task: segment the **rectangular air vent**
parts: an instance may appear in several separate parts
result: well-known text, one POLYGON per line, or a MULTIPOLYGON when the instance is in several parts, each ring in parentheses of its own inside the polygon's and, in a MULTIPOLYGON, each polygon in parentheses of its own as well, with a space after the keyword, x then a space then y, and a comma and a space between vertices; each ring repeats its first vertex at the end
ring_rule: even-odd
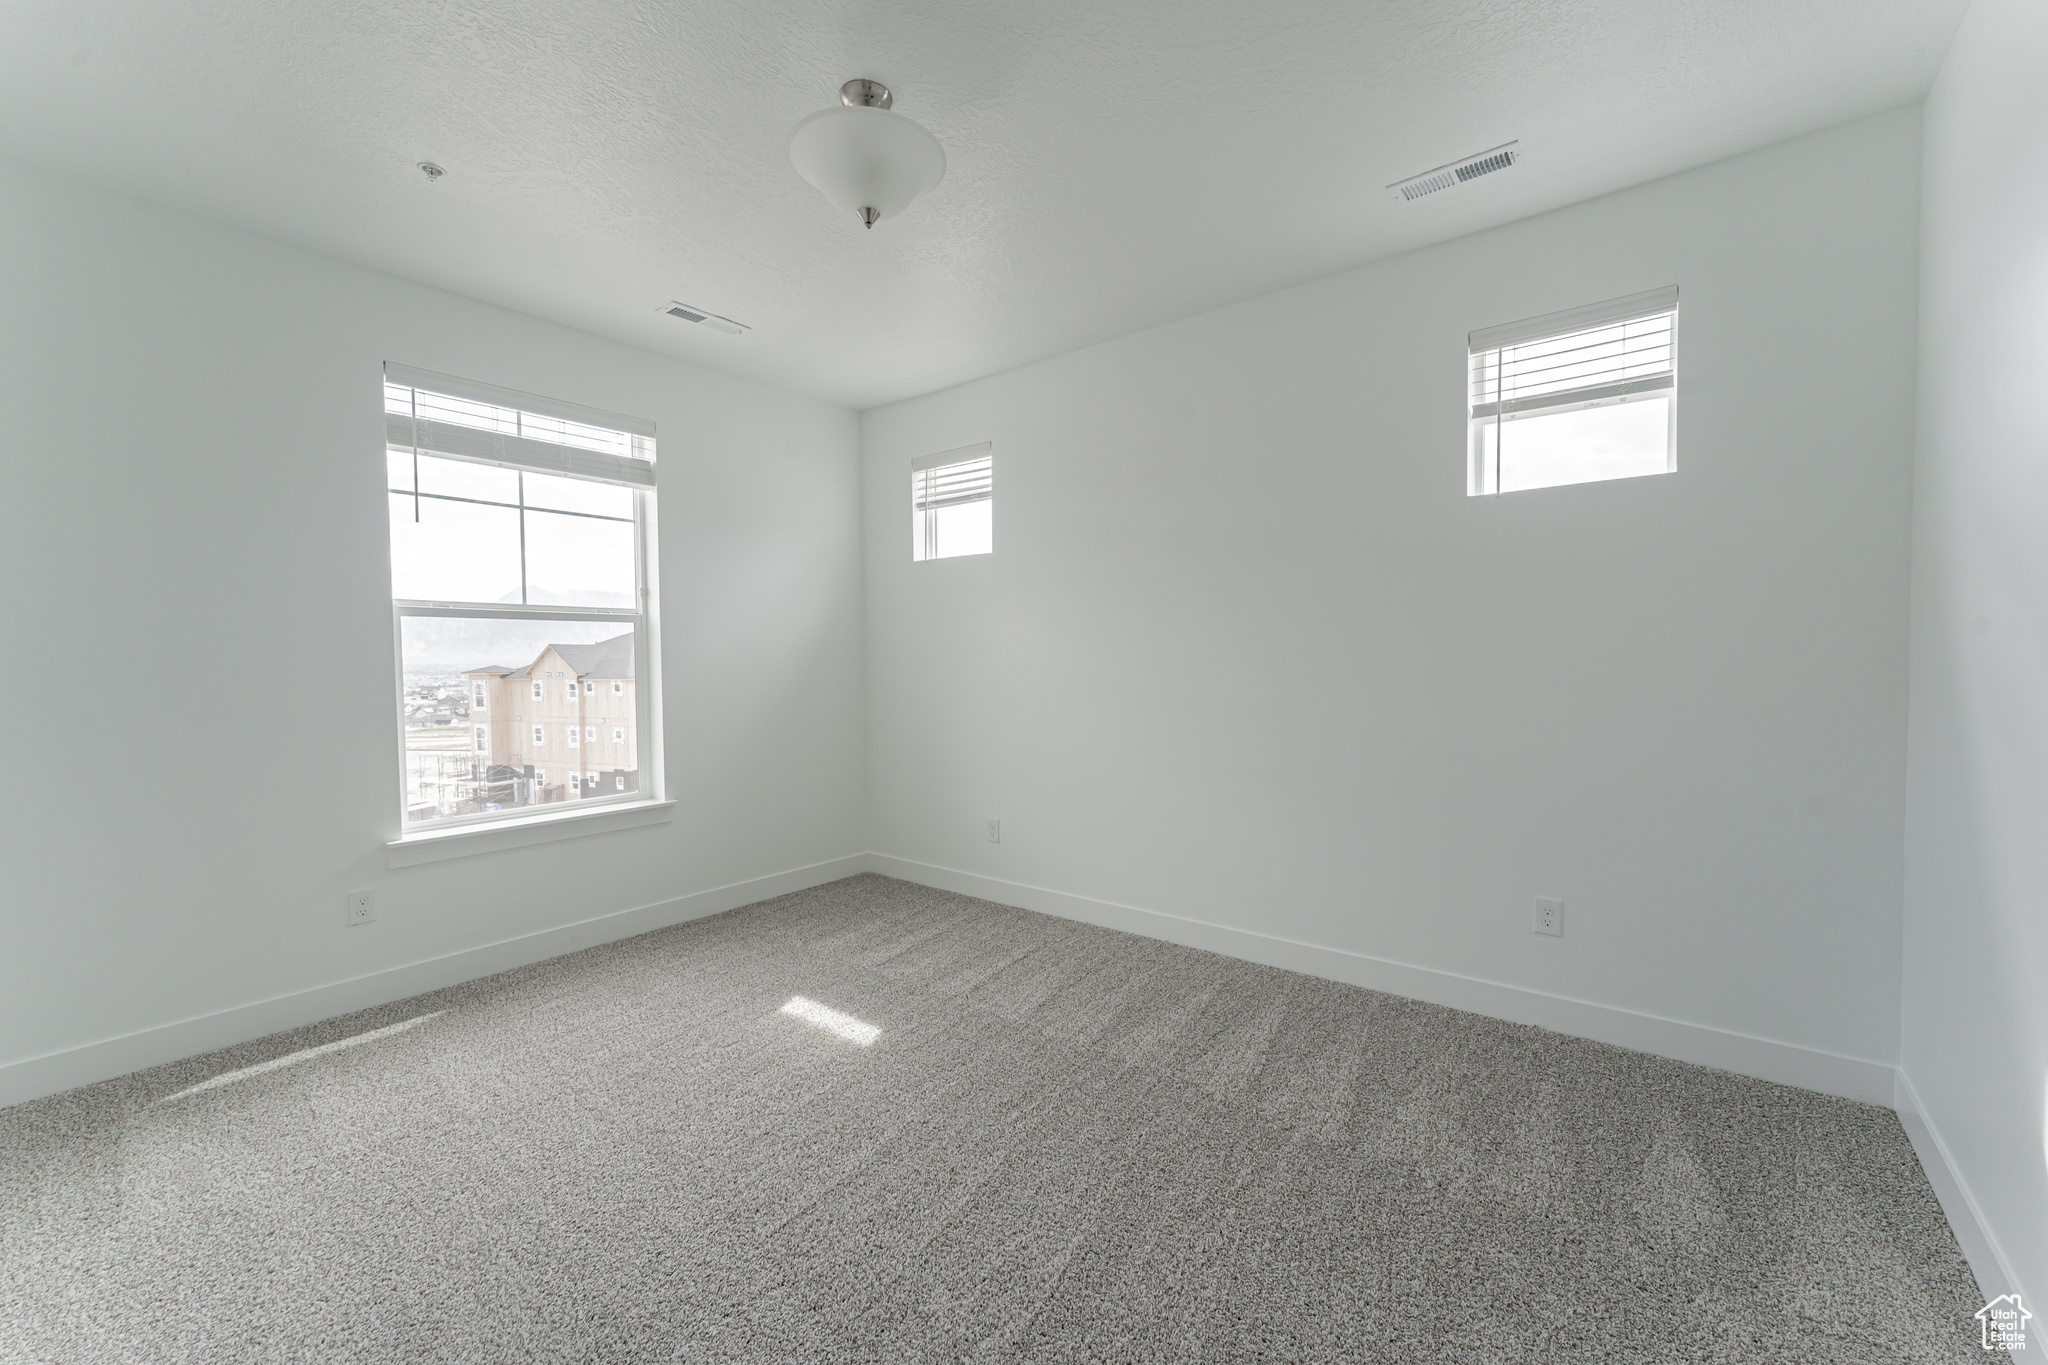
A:
POLYGON ((1410 201, 1513 166, 1521 160, 1518 140, 1475 155, 1388 186, 1389 191, 1397 200, 1410 201))
POLYGON ((738 335, 748 330, 747 326, 724 317, 680 302, 672 301, 663 306, 661 310, 664 314, 684 321, 705 326, 722 333, 738 335))

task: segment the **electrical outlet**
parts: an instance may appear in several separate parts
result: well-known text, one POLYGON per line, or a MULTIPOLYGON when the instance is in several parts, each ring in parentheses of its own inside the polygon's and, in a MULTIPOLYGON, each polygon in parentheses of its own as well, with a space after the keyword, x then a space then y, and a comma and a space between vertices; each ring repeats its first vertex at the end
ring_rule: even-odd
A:
POLYGON ((1532 930, 1535 934, 1561 937, 1564 933, 1564 903, 1561 899, 1537 898, 1534 904, 1532 930))
POLYGON ((987 818, 987 841, 992 844, 997 844, 1001 843, 1000 834, 1000 820, 995 818, 987 818))
POLYGON ((351 927, 373 923, 376 919, 375 891, 371 890, 363 890, 349 893, 346 898, 347 922, 351 927))

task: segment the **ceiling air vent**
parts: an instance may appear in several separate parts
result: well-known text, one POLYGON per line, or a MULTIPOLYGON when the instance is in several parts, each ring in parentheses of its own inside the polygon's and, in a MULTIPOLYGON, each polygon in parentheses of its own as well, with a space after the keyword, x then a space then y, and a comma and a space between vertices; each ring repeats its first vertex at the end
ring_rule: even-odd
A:
POLYGON ((747 326, 726 318, 679 302, 671 301, 663 306, 661 311, 666 315, 731 335, 739 335, 748 330, 747 326))
POLYGON ((1519 164, 1521 157, 1518 140, 1475 155, 1388 186, 1389 191, 1397 200, 1410 201, 1519 164))

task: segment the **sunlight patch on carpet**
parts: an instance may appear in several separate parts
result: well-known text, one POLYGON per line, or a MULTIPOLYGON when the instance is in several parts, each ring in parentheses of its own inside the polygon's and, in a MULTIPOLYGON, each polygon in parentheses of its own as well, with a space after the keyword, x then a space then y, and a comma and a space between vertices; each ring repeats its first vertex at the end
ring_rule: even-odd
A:
POLYGON ((203 1082, 163 1097, 158 1103, 163 1104, 301 1063, 317 1057, 382 1039, 407 1031, 440 1016, 446 1011, 435 1011, 372 1031, 309 1048, 234 1071, 215 1076, 203 1082))
POLYGON ((880 1028, 802 996, 793 996, 778 1012, 794 1016, 863 1047, 870 1045, 879 1035, 880 1028))

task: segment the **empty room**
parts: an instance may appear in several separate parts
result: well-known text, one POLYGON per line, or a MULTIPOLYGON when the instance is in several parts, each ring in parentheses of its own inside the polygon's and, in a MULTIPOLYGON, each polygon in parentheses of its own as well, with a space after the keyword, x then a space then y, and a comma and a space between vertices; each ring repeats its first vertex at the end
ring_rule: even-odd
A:
POLYGON ((2038 0, 1052 0, 1016 5, 829 0, 479 0, 425 5, 23 0, 0 10, 0 533, 15 721, 0 792, 0 1363, 501 1362, 1971 1362, 2048 1344, 2048 811, 2048 12, 2038 0))

